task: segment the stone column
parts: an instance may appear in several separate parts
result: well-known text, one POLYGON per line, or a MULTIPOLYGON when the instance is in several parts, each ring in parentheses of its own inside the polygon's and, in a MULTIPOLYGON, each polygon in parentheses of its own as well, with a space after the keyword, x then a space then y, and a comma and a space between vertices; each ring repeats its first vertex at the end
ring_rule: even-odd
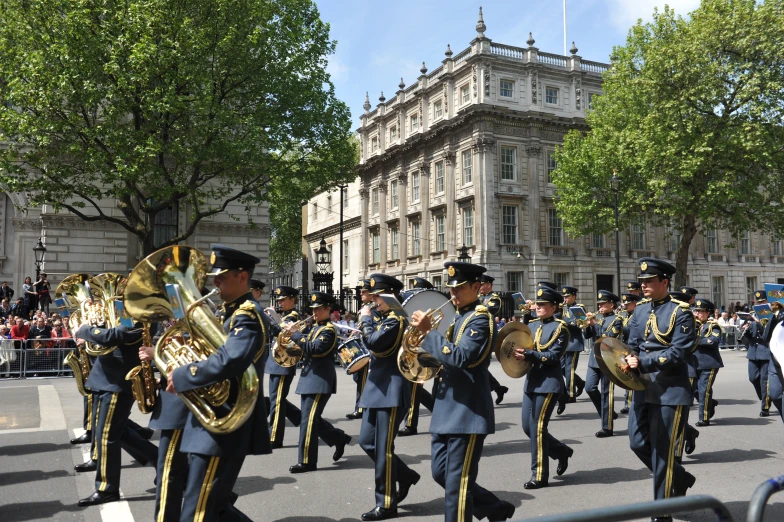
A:
POLYGON ((429 258, 431 250, 430 240, 431 236, 432 216, 429 209, 430 205, 430 165, 423 160, 419 163, 420 181, 420 204, 421 208, 420 241, 420 249, 424 268, 428 265, 429 258))
POLYGON ((446 234, 445 236, 446 248, 449 254, 459 255, 459 249, 461 245, 457 243, 456 222, 456 213, 457 207, 455 203, 455 188, 457 181, 455 177, 455 173, 456 153, 451 150, 446 150, 444 155, 445 161, 445 199, 446 207, 445 220, 446 234))
POLYGON ((540 177, 538 166, 542 150, 538 141, 532 141, 526 149, 528 160, 527 166, 528 172, 529 189, 528 208, 528 218, 530 222, 530 249, 532 255, 542 254, 541 222, 540 220, 541 216, 540 177))
POLYGON ((386 266, 386 262, 388 259, 388 246, 387 242, 389 237, 387 226, 387 209, 388 183, 386 175, 381 175, 379 182, 379 215, 380 257, 379 264, 382 266, 386 266))
POLYGON ((402 165, 398 174, 399 222, 398 230, 399 238, 399 250, 401 274, 402 281, 402 273, 407 267, 409 251, 408 248, 408 221, 407 214, 408 210, 407 195, 407 191, 408 173, 402 170, 402 165))
POLYGON ((487 263, 491 248, 495 248, 494 233, 496 229, 496 222, 497 210, 495 206, 494 186, 495 180, 494 162, 496 151, 496 140, 491 137, 480 136, 475 139, 472 148, 473 153, 479 157, 475 164, 479 168, 475 180, 475 206, 478 210, 475 221, 475 239, 477 263, 487 263))
POLYGON ((361 220, 360 243, 361 248, 360 263, 360 274, 363 278, 367 274, 369 242, 368 227, 369 194, 368 188, 363 186, 359 188, 359 193, 361 200, 360 206, 361 210, 361 220))

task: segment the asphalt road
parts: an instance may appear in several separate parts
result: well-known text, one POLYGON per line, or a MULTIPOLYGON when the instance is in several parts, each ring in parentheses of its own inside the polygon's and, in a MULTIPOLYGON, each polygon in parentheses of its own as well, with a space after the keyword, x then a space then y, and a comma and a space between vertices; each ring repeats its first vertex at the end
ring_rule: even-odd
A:
MULTIPOLYGON (((151 521, 154 509, 154 469, 141 467, 123 453, 122 502, 84 509, 76 506, 77 500, 92 493, 94 474, 74 474, 73 465, 82 462, 87 447, 73 447, 67 442, 82 425, 82 402, 72 379, 34 379, 23 381, 0 381, 0 457, 0 522, 38 520, 151 521)), ((477 482, 517 506, 516 520, 652 500, 652 477, 628 447, 625 415, 618 418, 614 437, 599 440, 593 436, 600 427, 598 416, 585 395, 549 424, 551 433, 576 450, 565 476, 550 478, 550 488, 528 492, 522 486, 530 477, 529 442, 521 428, 522 380, 508 379, 494 360, 490 370, 510 391, 502 404, 496 407, 496 433, 487 438, 477 482)), ((287 468, 297 462, 296 429, 288 426, 284 448, 271 455, 247 458, 235 491, 241 495, 236 505, 255 521, 352 521, 374 506, 372 463, 356 443, 361 421, 344 418, 353 408, 355 386, 350 377, 340 372, 337 395, 326 406, 325 417, 353 437, 341 461, 332 464, 332 449, 321 446, 319 472, 291 476, 287 468)), ((784 473, 784 427, 778 415, 760 419, 758 401, 748 380, 744 352, 722 352, 726 366, 716 378, 716 398, 721 401, 711 426, 700 429, 696 452, 685 459, 686 468, 698 478, 695 487, 688 493, 713 495, 728 506, 736 522, 746 520, 747 503, 758 483, 784 473)), ((423 477, 400 508, 400 518, 421 521, 443 520, 443 491, 430 477, 429 413, 423 408, 419 435, 396 440, 396 453, 423 477)), ((784 521, 784 495, 773 498, 766 511, 766 520, 784 521)), ((695 512, 675 517, 679 520, 704 521, 716 519, 710 512, 695 512)), ((144 426, 148 420, 134 409, 133 418, 144 426)), ((584 375, 587 359, 581 358, 579 372, 584 375)), ((618 391, 616 405, 622 401, 618 391)))

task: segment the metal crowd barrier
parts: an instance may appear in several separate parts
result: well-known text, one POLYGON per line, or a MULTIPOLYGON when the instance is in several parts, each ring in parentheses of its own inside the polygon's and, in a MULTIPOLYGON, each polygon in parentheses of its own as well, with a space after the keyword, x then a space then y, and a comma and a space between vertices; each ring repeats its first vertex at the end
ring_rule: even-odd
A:
POLYGON ((739 348, 743 345, 740 341, 742 333, 739 327, 735 326, 724 326, 722 329, 722 333, 720 339, 720 349, 730 349, 734 350, 739 348))
POLYGON ((707 509, 711 509, 719 522, 733 522, 733 518, 725 505, 713 497, 705 495, 695 495, 622 506, 616 506, 530 519, 525 519, 537 522, 622 522, 646 517, 659 516, 666 514, 674 514, 707 509))
POLYGON ((766 505, 771 496, 783 490, 784 488, 784 476, 780 476, 768 480, 759 485, 755 490, 749 503, 747 514, 747 522, 762 522, 766 505))
POLYGON ((67 354, 75 349, 75 345, 73 339, 44 339, 36 340, 43 345, 36 348, 33 340, 21 340, 1 339, 0 344, 0 378, 24 378, 39 377, 72 376, 72 372, 69 366, 63 364, 63 360, 67 354))

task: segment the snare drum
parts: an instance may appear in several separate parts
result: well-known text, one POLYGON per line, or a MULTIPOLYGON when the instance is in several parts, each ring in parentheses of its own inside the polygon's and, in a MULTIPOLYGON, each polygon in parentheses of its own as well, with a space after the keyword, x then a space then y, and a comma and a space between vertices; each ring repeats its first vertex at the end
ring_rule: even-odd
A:
POLYGON ((357 372, 366 366, 370 360, 370 352, 359 337, 351 337, 339 345, 337 352, 341 366, 345 369, 347 374, 352 374, 357 372))

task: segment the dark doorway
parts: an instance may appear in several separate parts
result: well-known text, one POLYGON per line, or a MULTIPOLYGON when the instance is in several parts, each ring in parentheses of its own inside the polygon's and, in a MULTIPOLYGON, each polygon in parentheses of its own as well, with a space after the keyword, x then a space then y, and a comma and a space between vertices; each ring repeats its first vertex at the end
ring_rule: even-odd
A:
POLYGON ((614 275, 606 275, 596 274, 596 285, 597 291, 604 290, 609 291, 614 293, 616 290, 614 287, 614 275))

